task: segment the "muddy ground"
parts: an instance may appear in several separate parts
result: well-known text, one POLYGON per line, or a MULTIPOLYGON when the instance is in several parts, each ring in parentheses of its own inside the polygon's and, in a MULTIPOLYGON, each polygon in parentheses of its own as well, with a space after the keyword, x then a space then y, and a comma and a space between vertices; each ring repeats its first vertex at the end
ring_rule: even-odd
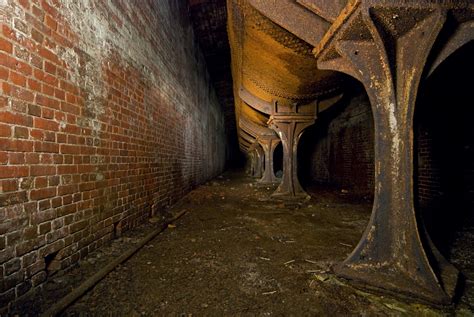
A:
MULTIPOLYGON (((352 199, 349 193, 310 188, 312 199, 302 204, 277 201, 270 198, 275 186, 257 186, 254 180, 240 173, 230 172, 196 189, 169 211, 174 214, 186 209, 187 214, 153 240, 126 262, 118 267, 78 301, 64 312, 64 316, 106 315, 111 316, 154 316, 161 315, 194 316, 213 315, 304 316, 413 315, 430 316, 447 315, 474 316, 473 254, 474 229, 469 227, 459 237, 452 252, 452 261, 467 275, 466 286, 456 306, 440 310, 420 304, 400 302, 387 296, 376 296, 353 288, 329 273, 331 265, 344 259, 358 242, 370 216, 371 203, 352 199)), ((62 296, 152 231, 156 224, 147 224, 130 232, 90 255, 75 268, 66 273, 52 277, 42 292, 16 306, 15 311, 22 315, 36 315, 45 310, 62 296)))

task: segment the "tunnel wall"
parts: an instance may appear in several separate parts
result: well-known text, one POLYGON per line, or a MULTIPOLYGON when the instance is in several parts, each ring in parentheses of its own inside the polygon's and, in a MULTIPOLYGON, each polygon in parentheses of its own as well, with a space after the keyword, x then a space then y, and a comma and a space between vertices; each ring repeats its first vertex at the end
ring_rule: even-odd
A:
POLYGON ((0 308, 44 282, 48 274, 68 267, 108 240, 143 222, 152 215, 159 215, 165 207, 175 202, 195 186, 220 173, 224 167, 225 142, 223 117, 213 89, 210 85, 205 63, 194 39, 186 8, 182 1, 145 1, 61 0, 0 0, 0 88, 0 308))
POLYGON ((315 124, 304 137, 301 151, 309 158, 309 162, 304 163, 300 170, 306 170, 301 177, 305 179, 308 184, 315 183, 347 190, 353 195, 363 197, 373 197, 374 171, 373 163, 374 157, 373 124, 372 113, 367 96, 362 91, 351 94, 338 104, 320 114, 315 124), (310 173, 306 172, 309 167, 310 173))

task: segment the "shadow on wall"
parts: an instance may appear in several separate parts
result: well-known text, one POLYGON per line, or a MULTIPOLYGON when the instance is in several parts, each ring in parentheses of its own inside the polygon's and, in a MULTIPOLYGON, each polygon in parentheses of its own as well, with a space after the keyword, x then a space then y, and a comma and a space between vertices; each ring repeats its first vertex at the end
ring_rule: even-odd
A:
POLYGON ((415 192, 418 196, 419 208, 433 241, 444 254, 449 257, 449 250, 457 232, 463 228, 474 226, 474 106, 474 94, 472 77, 474 73, 474 43, 473 41, 452 56, 434 73, 420 90, 420 95, 415 114, 416 165, 415 172, 416 187, 415 192))
POLYGON ((360 84, 354 82, 341 101, 327 110, 319 114, 316 123, 304 133, 300 142, 298 159, 299 165, 299 176, 303 186, 320 185, 346 191, 355 198, 371 199, 373 197, 374 179, 374 138, 372 113, 369 100, 360 84))

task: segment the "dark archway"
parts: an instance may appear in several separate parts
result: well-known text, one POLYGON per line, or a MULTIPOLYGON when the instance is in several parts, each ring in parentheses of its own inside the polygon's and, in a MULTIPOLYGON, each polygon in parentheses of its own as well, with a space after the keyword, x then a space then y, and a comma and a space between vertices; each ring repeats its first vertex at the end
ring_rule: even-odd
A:
POLYGON ((318 114, 317 122, 304 133, 300 142, 299 155, 299 176, 303 186, 322 185, 342 192, 353 198, 363 198, 370 201, 373 197, 374 185, 374 127, 372 110, 367 96, 362 86, 357 81, 351 81, 342 99, 331 107, 318 114))
POLYGON ((447 59, 425 83, 420 89, 416 111, 414 128, 415 138, 415 191, 418 210, 434 243, 447 258, 453 260, 453 249, 456 239, 472 236, 470 243, 462 242, 473 246, 474 222, 474 89, 472 77, 474 73, 474 42, 471 42, 447 59), (471 231, 471 235, 463 234, 471 231))
POLYGON ((281 177, 283 168, 283 149, 281 141, 276 147, 273 156, 273 160, 274 165, 273 166, 275 175, 279 178, 281 177))

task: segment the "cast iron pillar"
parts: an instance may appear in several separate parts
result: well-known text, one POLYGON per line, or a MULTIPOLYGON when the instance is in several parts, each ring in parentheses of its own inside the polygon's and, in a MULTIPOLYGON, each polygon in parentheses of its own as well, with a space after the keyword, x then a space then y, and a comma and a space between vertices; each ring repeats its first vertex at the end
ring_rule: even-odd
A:
POLYGON ((280 139, 276 136, 260 136, 257 140, 264 152, 265 161, 264 162, 264 168, 263 177, 259 181, 260 183, 265 184, 276 183, 279 179, 275 176, 274 171, 274 151, 276 147, 280 142, 280 139))
POLYGON ((253 178, 256 172, 256 155, 255 151, 249 150, 248 155, 248 156, 250 160, 250 176, 253 178))
POLYGON ((298 144, 301 136, 306 128, 314 124, 315 120, 315 114, 283 113, 274 113, 270 118, 269 122, 269 127, 276 131, 281 140, 283 148, 283 173, 282 180, 278 188, 272 195, 274 197, 286 199, 307 199, 309 196, 303 189, 299 183, 297 169, 297 156, 298 144))
POLYGON ((245 173, 250 176, 251 176, 253 172, 253 168, 252 161, 250 153, 246 152, 245 153, 247 160, 246 159, 245 173))
POLYGON ((252 152, 253 162, 253 172, 252 176, 255 178, 261 178, 263 174, 263 166, 264 154, 262 149, 257 143, 252 152))
MULTIPOLYGON (((375 124, 375 189, 372 216, 360 242, 350 256, 342 263, 333 268, 336 274, 359 284, 437 304, 450 304, 457 282, 458 272, 434 247, 418 219, 414 209, 413 152, 413 116, 418 87, 423 74, 428 70, 425 65, 446 19, 446 8, 450 2, 442 5, 437 1, 356 0, 352 2, 331 28, 323 41, 315 50, 320 68, 340 71, 355 77, 363 83, 370 98, 375 124)), ((468 38, 474 34, 471 27, 468 38)), ((437 47, 442 47, 437 41, 437 47)))

